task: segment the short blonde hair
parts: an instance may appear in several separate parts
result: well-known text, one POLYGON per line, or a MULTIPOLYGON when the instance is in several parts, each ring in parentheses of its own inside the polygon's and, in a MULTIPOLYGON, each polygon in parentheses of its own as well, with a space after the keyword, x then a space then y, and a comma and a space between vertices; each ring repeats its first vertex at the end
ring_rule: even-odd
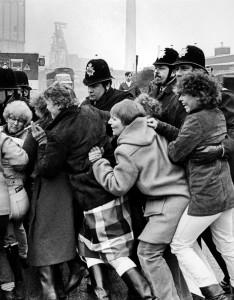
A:
POLYGON ((137 117, 145 117, 146 115, 146 113, 144 109, 140 104, 135 102, 135 101, 127 99, 124 100, 118 103, 113 106, 110 112, 111 116, 115 116, 121 120, 122 124, 126 126, 133 122, 137 117))
POLYGON ((30 123, 30 122, 32 119, 32 113, 30 109, 27 104, 23 101, 19 100, 15 100, 7 105, 3 113, 3 116, 6 122, 9 116, 13 116, 17 118, 19 118, 25 121, 26 124, 30 123))

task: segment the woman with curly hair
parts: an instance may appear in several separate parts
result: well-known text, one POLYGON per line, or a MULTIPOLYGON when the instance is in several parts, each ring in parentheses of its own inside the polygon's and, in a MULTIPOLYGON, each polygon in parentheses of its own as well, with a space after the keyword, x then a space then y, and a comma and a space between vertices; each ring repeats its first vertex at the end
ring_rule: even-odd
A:
POLYGON ((234 248, 233 225, 234 190, 229 168, 228 161, 223 158, 217 159, 212 162, 203 165, 194 163, 190 155, 199 148, 204 147, 208 148, 213 145, 220 144, 222 148, 222 142, 225 138, 227 130, 225 117, 221 111, 217 107, 221 100, 220 93, 220 87, 216 80, 204 74, 197 74, 193 73, 182 77, 178 82, 177 87, 177 92, 181 94, 180 99, 188 114, 180 131, 176 140, 169 144, 169 155, 172 161, 176 163, 184 163, 186 167, 191 197, 190 203, 182 216, 171 244, 172 252, 176 254, 181 268, 185 273, 189 273, 197 283, 203 295, 211 299, 221 300, 226 298, 214 274, 209 267, 208 262, 203 260, 194 249, 198 236, 210 225, 213 240, 218 250, 222 255, 227 265, 231 280, 234 283, 234 248))

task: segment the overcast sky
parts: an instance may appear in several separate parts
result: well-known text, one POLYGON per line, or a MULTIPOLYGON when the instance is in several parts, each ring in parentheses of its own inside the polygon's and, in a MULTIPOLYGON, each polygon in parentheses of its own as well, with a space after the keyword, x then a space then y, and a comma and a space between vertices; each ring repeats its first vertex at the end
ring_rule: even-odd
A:
MULTIPOLYGON (((45 55, 48 60, 54 29, 54 22, 63 22, 67 23, 64 34, 69 54, 75 53, 80 57, 94 58, 96 54, 107 61, 109 65, 115 69, 123 69, 125 61, 125 48, 126 0, 26 0, 26 40, 25 51, 30 52, 37 52, 41 55, 45 55)), ((206 56, 214 56, 214 48, 221 46, 222 41, 224 46, 231 46, 231 53, 234 53, 234 19, 233 15, 234 9, 234 0, 136 0, 136 45, 139 58, 139 68, 152 65, 157 56, 158 47, 167 47, 171 45, 179 52, 185 45, 197 43, 197 46, 203 49, 206 56)))

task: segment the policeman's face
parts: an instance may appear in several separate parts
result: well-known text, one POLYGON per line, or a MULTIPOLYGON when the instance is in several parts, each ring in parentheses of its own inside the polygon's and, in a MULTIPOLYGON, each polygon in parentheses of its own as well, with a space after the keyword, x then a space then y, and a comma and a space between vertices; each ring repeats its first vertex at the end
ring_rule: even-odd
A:
POLYGON ((165 65, 156 65, 155 68, 154 75, 155 73, 155 78, 154 80, 156 84, 164 85, 165 84, 168 77, 169 71, 169 67, 165 65))
POLYGON ((178 78, 179 78, 184 75, 193 72, 193 68, 194 70, 193 66, 186 64, 182 65, 178 65, 175 69, 177 79, 178 78))
POLYGON ((92 101, 98 101, 105 92, 105 89, 101 83, 96 83, 98 84, 95 84, 88 86, 89 99, 92 101))
POLYGON ((6 99, 6 95, 5 90, 0 90, 0 104, 3 104, 6 99))

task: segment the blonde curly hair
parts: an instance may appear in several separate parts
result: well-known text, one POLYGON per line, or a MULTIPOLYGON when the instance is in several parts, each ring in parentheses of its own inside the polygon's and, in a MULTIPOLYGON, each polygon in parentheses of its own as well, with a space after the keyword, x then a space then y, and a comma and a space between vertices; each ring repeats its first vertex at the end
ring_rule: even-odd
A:
POLYGON ((147 115, 154 118, 158 118, 161 116, 162 110, 161 105, 159 102, 159 101, 145 93, 141 93, 134 101, 135 101, 140 104, 141 104, 145 111, 147 115))
POLYGON ((32 113, 30 109, 27 104, 23 101, 19 100, 15 100, 7 105, 3 113, 3 116, 6 122, 8 120, 9 116, 13 116, 19 119, 21 119, 25 121, 25 124, 29 124, 32 119, 32 113))

